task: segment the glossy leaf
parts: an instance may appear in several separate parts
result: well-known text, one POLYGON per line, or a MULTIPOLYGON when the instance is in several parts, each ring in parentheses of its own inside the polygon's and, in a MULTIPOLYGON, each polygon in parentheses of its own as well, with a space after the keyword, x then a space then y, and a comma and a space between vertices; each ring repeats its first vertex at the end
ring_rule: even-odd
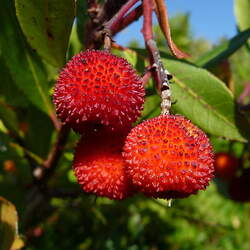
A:
POLYGON ((5 0, 1 2, 0 15, 1 16, 0 23, 1 29, 0 44, 1 58, 9 72, 8 72, 18 89, 37 107, 44 112, 53 115, 53 108, 49 97, 48 90, 48 85, 46 73, 44 69, 43 65, 40 60, 35 53, 30 50, 25 41, 19 27, 15 16, 14 7, 12 1, 5 0), (7 49, 8 53, 5 53, 7 49))
POLYGON ((73 56, 77 54, 82 50, 82 46, 80 41, 79 40, 77 33, 77 28, 75 24, 72 28, 72 31, 70 37, 68 53, 68 58, 66 59, 70 60, 73 56))
POLYGON ((160 107, 161 99, 159 95, 155 94, 147 97, 146 98, 143 111, 142 114, 142 119, 148 119, 156 116, 160 114, 160 107))
POLYGON ((22 29, 31 47, 37 51, 39 55, 55 66, 60 67, 64 65, 66 58, 66 53, 67 51, 69 38, 75 14, 75 0, 35 0, 31 1, 23 0, 15 0, 17 16, 22 29))
POLYGON ((234 8, 236 17, 237 19, 237 23, 240 30, 244 30, 250 28, 250 0, 235 0, 235 4, 234 8))
POLYGON ((13 204, 2 197, 0 197, 0 250, 6 250, 10 249, 16 237, 17 231, 17 225, 18 219, 16 209, 14 205, 13 204))
POLYGON ((16 86, 10 74, 10 73, 3 60, 0 55, 0 72, 1 78, 0 91, 0 95, 3 100, 10 105, 14 107, 20 107, 24 108, 31 104, 29 102, 28 100, 27 100, 22 91, 19 90, 16 86))
POLYGON ((25 136, 24 140, 25 144, 29 150, 38 155, 44 157, 46 157, 47 153, 50 148, 51 138, 53 131, 54 128, 52 123, 48 116, 46 116, 41 112, 34 107, 30 107, 26 114, 25 119, 29 125, 29 128, 25 136), (35 140, 33 139, 36 138, 35 140))
MULTIPOLYGON (((250 28, 250 0, 235 0, 234 9, 235 14, 238 27, 239 30, 242 31, 250 28)), ((249 39, 247 44, 248 50, 250 45, 250 41, 249 39)))
MULTIPOLYGON (((238 111, 235 101, 231 92, 227 88, 224 83, 206 70, 198 67, 186 62, 174 59, 161 52, 163 56, 163 63, 168 70, 174 76, 173 81, 174 82, 171 86, 173 104, 171 109, 175 112, 183 115, 190 119, 194 123, 209 134, 243 142, 249 140, 250 136, 250 126, 248 122, 238 111)), ((152 98, 151 103, 146 103, 144 114, 145 118, 151 117, 159 114, 159 103, 156 97, 154 103, 152 103, 153 97, 152 98), (152 105, 155 105, 155 110, 152 110, 152 105)), ((124 52, 123 55, 129 58, 126 54, 130 53, 137 54, 139 59, 146 58, 145 50, 141 49, 135 49, 137 50, 124 52)))
POLYGON ((201 67, 208 68, 213 66, 219 63, 223 60, 227 58, 240 48, 240 47, 246 43, 246 42, 250 37, 250 29, 248 29, 242 32, 241 32, 231 39, 225 42, 208 52, 204 55, 199 58, 195 63, 197 65, 201 67))
POLYGON ((217 136, 221 136, 231 140, 246 141, 250 138, 250 127, 247 120, 238 112, 236 104, 231 92, 227 88, 224 83, 207 71, 184 62, 177 61, 172 59, 163 59, 164 63, 167 68, 174 76, 174 84, 171 85, 171 89, 173 94, 172 99, 177 102, 172 107, 175 113, 179 113, 184 115, 209 134, 217 136))

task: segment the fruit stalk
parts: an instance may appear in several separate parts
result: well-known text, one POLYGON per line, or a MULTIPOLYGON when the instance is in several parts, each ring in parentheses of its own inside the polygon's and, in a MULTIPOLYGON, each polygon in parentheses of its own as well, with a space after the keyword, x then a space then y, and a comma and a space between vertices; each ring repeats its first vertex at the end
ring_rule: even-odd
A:
POLYGON ((152 23, 152 17, 153 7, 152 0, 144 0, 143 3, 143 13, 144 19, 142 32, 144 37, 145 43, 146 46, 149 53, 150 57, 151 66, 154 71, 153 70, 153 75, 156 82, 158 91, 161 93, 162 102, 161 105, 161 114, 167 115, 170 114, 171 102, 171 91, 169 85, 169 81, 172 77, 172 75, 164 68, 157 45, 153 38, 152 23))

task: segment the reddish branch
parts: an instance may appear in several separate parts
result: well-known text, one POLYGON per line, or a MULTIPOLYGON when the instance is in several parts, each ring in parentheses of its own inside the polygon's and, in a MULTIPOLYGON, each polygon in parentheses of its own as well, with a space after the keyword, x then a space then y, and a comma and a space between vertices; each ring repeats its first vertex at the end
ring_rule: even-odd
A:
POLYGON ((143 3, 143 13, 144 19, 142 31, 146 45, 147 47, 147 41, 152 40, 153 38, 152 21, 152 15, 153 9, 152 0, 144 0, 143 3))
POLYGON ((153 7, 152 0, 144 0, 143 3, 143 13, 144 19, 142 32, 144 37, 146 47, 149 53, 151 66, 153 71, 153 75, 156 82, 158 91, 161 93, 162 101, 161 105, 162 113, 163 114, 169 114, 169 112, 171 105, 171 94, 169 86, 169 81, 172 77, 164 67, 164 66, 161 60, 159 51, 157 47, 156 43, 153 39, 152 21, 152 17, 153 7))
POLYGON ((124 29, 128 26, 135 21, 139 19, 142 14, 142 5, 140 5, 134 9, 129 13, 120 21, 119 26, 115 27, 117 28, 113 30, 112 33, 113 36, 119 32, 124 29))
MULTIPOLYGON (((93 48, 98 49, 103 43, 103 36, 106 36, 105 41, 105 48, 108 49, 112 41, 111 36, 115 34, 137 19, 140 12, 140 8, 134 11, 127 17, 123 20, 124 16, 136 2, 140 0, 106 0, 103 6, 98 8, 98 12, 95 17, 95 18, 90 21, 86 26, 85 39, 85 44, 86 48, 93 48), (124 27, 120 27, 121 24, 124 27)), ((93 7, 93 1, 89 1, 92 3, 89 5, 93 7)), ((90 14, 93 8, 90 7, 90 14)))
POLYGON ((59 131, 60 127, 60 123, 57 118, 54 112, 51 112, 50 111, 49 116, 56 130, 59 131))
POLYGON ((113 30, 117 30, 119 28, 121 20, 122 20, 125 15, 139 0, 130 0, 126 2, 121 8, 105 25, 105 30, 111 34, 112 34, 113 30))
POLYGON ((148 81, 152 75, 152 71, 151 73, 152 68, 147 68, 143 76, 142 75, 142 80, 144 87, 148 82, 148 81))
MULTIPOLYGON (((128 0, 120 9, 109 21, 105 23, 103 31, 104 39, 104 47, 109 50, 111 47, 113 31, 114 32, 118 30, 122 30, 120 28, 120 24, 121 24, 123 19, 126 14, 139 0, 128 0)), ((130 22, 131 23, 132 19, 130 22)), ((125 27, 124 25, 123 28, 125 27)))
POLYGON ((49 153, 47 160, 45 160, 43 164, 44 170, 44 172, 41 178, 44 179, 45 179, 50 175, 52 174, 63 152, 65 143, 66 143, 69 134, 70 128, 64 125, 63 125, 59 131, 57 137, 55 144, 52 147, 49 153))

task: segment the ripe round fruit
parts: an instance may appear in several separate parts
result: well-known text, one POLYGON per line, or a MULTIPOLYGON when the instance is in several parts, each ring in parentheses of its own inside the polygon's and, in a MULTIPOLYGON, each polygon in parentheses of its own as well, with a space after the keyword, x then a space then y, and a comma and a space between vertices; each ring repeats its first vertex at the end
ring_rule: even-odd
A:
POLYGON ((132 185, 125 172, 125 163, 122 157, 122 147, 124 144, 124 136, 113 135, 108 133, 104 134, 97 133, 99 134, 86 137, 83 136, 77 146, 74 159, 73 166, 74 171, 80 185, 82 185, 82 189, 86 192, 95 194, 99 196, 104 196, 113 199, 117 199, 119 200, 124 199, 132 195, 134 191, 132 185))
POLYGON ((215 154, 215 161, 214 165, 215 169, 215 176, 224 180, 228 180, 235 176, 237 170, 238 164, 238 160, 234 156, 227 153, 221 152, 215 154))
POLYGON ((141 79, 129 63, 124 59, 116 56, 106 51, 87 50, 76 55, 67 64, 61 73, 55 87, 55 91, 53 96, 56 109, 58 115, 62 121, 70 126, 76 131, 82 133, 92 125, 101 124, 115 131, 128 131, 131 127, 138 117, 143 106, 145 91, 141 79))
POLYGON ((136 188, 147 195, 157 198, 183 198, 196 193, 198 190, 205 189, 209 182, 213 176, 213 155, 212 148, 207 137, 204 132, 199 129, 188 120, 181 116, 167 115, 162 115, 145 121, 131 130, 126 139, 123 155, 128 165, 127 172, 136 188))

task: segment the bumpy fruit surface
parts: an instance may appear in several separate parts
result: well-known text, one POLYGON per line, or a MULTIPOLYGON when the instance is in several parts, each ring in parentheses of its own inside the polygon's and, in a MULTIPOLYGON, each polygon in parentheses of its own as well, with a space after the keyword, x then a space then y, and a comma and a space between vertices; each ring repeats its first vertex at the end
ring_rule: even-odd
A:
POLYGON ((181 116, 167 115, 162 115, 155 118, 145 121, 131 130, 126 139, 123 155, 128 165, 127 172, 136 188, 147 195, 157 198, 183 198, 195 193, 199 190, 205 189, 209 182, 213 176, 213 155, 211 146, 207 137, 203 132, 188 120, 181 116))
POLYGON ((55 91, 53 97, 57 113, 63 122, 69 125, 76 131, 83 133, 85 129, 97 124, 101 124, 115 131, 128 131, 140 114, 144 101, 145 91, 141 79, 129 63, 124 59, 111 54, 111 53, 104 51, 87 50, 76 55, 67 64, 61 73, 55 87, 55 91))
POLYGON ((132 182, 127 177, 125 171, 125 163, 122 157, 122 147, 124 144, 124 135, 123 137, 116 135, 111 135, 108 133, 106 134, 99 135, 94 136, 82 137, 77 146, 74 159, 73 166, 74 171, 79 183, 85 192, 107 197, 111 199, 117 199, 119 200, 127 198, 133 194, 132 182))
POLYGON ((215 176, 224 180, 229 180, 235 176, 237 170, 238 162, 237 158, 236 158, 232 155, 231 155, 227 153, 221 152, 215 154, 215 161, 214 165, 215 169, 215 176))

